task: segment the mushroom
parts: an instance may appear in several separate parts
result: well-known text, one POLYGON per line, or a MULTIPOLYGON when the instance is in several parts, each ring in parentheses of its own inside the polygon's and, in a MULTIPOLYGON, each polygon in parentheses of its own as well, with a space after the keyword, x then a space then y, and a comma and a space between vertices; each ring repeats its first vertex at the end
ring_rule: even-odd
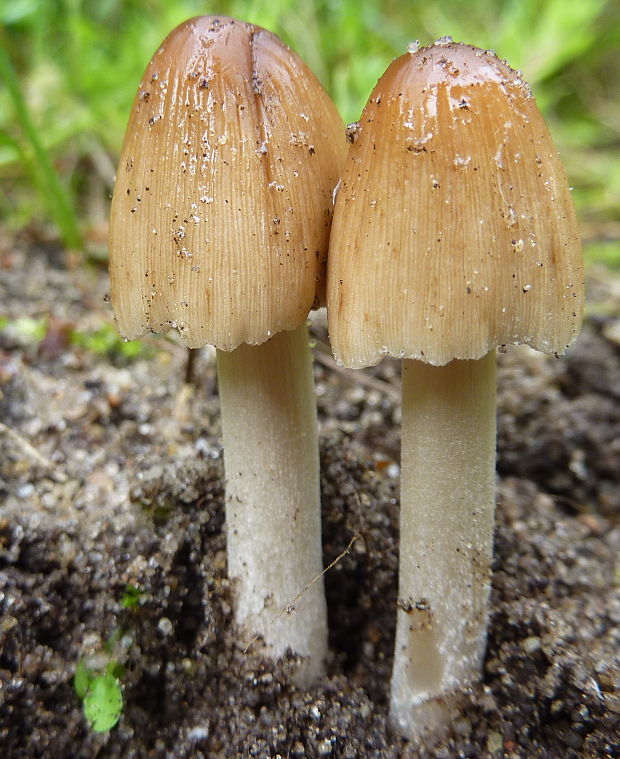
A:
POLYGON ((523 343, 547 353, 560 354, 578 335, 583 306, 583 268, 575 213, 560 159, 526 82, 494 53, 444 39, 426 48, 410 47, 408 53, 394 61, 379 81, 365 107, 350 149, 335 208, 328 263, 328 320, 336 361, 353 369, 373 365, 385 355, 403 358, 400 547, 397 625, 390 712, 395 728, 409 738, 439 737, 447 728, 461 691, 480 678, 486 640, 495 502, 495 346, 523 343))
POLYGON ((322 579, 313 582, 322 572, 317 424, 310 349, 305 320, 321 296, 332 211, 332 193, 347 150, 342 122, 332 102, 310 69, 279 38, 262 28, 218 15, 193 18, 171 32, 147 67, 133 105, 113 195, 110 224, 111 297, 119 330, 127 339, 176 327, 188 347, 216 346, 225 456, 228 571, 234 581, 235 619, 247 636, 262 635, 268 654, 275 658, 290 650, 305 659, 299 671, 299 682, 310 682, 322 672, 327 643, 326 609, 322 579))

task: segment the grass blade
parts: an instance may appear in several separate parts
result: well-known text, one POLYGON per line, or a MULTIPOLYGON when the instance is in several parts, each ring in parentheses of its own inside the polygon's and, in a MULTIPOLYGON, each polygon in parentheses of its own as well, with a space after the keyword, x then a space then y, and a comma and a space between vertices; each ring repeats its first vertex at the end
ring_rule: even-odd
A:
POLYGON ((33 172, 44 202, 53 220, 58 227, 67 246, 73 249, 82 249, 82 240, 76 214, 70 200, 69 194, 53 166, 51 159, 40 138, 21 90, 15 70, 5 49, 0 46, 0 75, 4 80, 22 133, 32 152, 33 172))

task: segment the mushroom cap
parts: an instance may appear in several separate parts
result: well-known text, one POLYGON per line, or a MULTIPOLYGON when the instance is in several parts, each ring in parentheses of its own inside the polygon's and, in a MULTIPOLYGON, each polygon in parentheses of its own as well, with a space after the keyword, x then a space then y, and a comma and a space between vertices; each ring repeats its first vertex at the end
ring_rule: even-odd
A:
POLYGON ((385 354, 443 365, 452 359, 478 359, 498 345, 524 343, 548 353, 560 353, 577 337, 583 309, 583 266, 576 217, 565 174, 547 128, 528 87, 517 72, 488 51, 444 40, 425 48, 414 49, 394 61, 376 85, 354 134, 335 207, 328 262, 328 313, 332 345, 337 361, 354 368, 376 364, 385 354))
POLYGON ((325 90, 303 61, 278 38, 262 28, 221 16, 192 18, 171 32, 149 63, 139 87, 130 116, 112 200, 109 243, 110 253, 111 296, 120 333, 131 339, 147 331, 164 332, 176 325, 188 347, 211 345, 230 351, 242 343, 259 344, 281 330, 292 330, 301 325, 323 289, 332 207, 332 193, 347 151, 342 121, 325 90))

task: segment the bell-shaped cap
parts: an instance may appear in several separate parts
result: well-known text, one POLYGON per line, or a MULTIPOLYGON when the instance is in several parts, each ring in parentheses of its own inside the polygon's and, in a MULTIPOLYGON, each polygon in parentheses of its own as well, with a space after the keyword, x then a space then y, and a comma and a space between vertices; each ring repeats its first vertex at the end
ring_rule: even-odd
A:
POLYGON ((241 343, 260 344, 278 331, 298 328, 322 291, 332 212, 332 193, 347 151, 342 121, 323 87, 302 60, 274 35, 264 29, 228 18, 207 16, 188 20, 169 35, 146 68, 132 109, 113 195, 110 224, 111 296, 120 333, 131 339, 147 331, 164 332, 175 325, 190 348, 209 344, 230 351, 241 343))
POLYGON ((355 132, 335 207, 328 266, 328 308, 331 342, 338 362, 351 367, 374 365, 385 354, 441 365, 455 359, 478 359, 498 345, 524 343, 548 353, 561 353, 576 337, 583 312, 583 267, 576 217, 565 174, 547 128, 528 87, 514 70, 491 53, 444 39, 428 47, 412 50, 394 61, 376 85, 355 132))

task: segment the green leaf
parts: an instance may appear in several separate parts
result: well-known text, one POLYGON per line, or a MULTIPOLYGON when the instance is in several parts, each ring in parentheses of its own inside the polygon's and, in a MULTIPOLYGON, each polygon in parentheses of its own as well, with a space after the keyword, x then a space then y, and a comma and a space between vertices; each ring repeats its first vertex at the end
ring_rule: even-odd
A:
POLYGON ((7 3, 5 7, 0 9, 0 23, 7 25, 15 24, 21 22, 38 11, 36 0, 13 0, 13 3, 7 3))
POLYGON ((37 318, 25 316, 16 319, 13 325, 17 334, 24 339, 27 343, 32 344, 40 342, 45 337, 47 330, 47 317, 37 318))
POLYGON ((126 672, 126 668, 118 661, 113 661, 109 663, 106 669, 106 673, 110 674, 116 679, 120 681, 126 672))
POLYGON ((118 679, 108 672, 95 677, 84 699, 84 713, 87 720, 95 732, 104 732, 111 729, 118 721, 122 712, 123 703, 121 687, 118 679))
POLYGON ((79 660, 74 677, 74 688, 79 699, 83 701, 95 676, 93 674, 88 668, 83 660, 79 660))
POLYGON ((147 358, 153 353, 152 349, 140 341, 126 341, 121 338, 112 325, 105 324, 94 332, 85 333, 78 331, 72 331, 70 339, 72 344, 86 349, 100 355, 106 355, 111 357, 118 356, 130 360, 142 357, 147 358))
POLYGON ((139 605, 141 596, 141 592, 139 588, 131 584, 127 584, 121 600, 121 606, 126 609, 136 608, 139 605))

